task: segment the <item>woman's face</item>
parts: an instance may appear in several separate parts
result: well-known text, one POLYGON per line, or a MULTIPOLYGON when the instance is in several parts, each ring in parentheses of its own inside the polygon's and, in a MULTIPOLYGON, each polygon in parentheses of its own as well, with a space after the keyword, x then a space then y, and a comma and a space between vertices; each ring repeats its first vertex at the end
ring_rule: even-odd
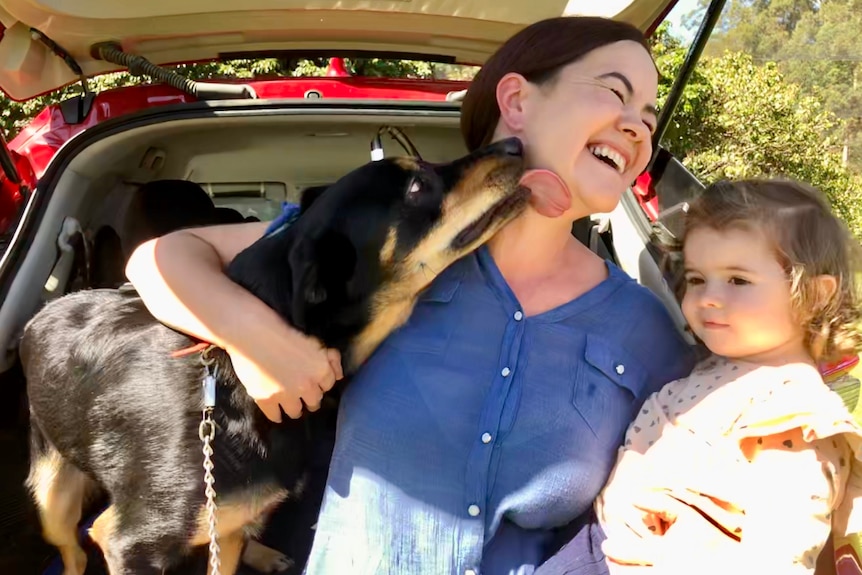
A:
POLYGON ((532 168, 545 169, 557 174, 567 190, 561 184, 546 192, 556 196, 549 199, 559 207, 558 213, 574 219, 591 213, 612 211, 617 205, 623 193, 645 168, 651 156, 651 136, 656 124, 657 71, 649 54, 641 44, 630 41, 620 41, 594 50, 579 60, 561 69, 553 80, 541 85, 525 82, 520 102, 518 135, 525 143, 529 162, 532 168))

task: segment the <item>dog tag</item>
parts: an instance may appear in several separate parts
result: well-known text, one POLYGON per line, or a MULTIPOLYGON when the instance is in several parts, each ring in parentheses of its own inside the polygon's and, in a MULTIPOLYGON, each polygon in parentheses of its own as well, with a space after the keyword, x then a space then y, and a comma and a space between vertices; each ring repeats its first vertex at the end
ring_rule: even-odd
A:
POLYGON ((207 373, 202 381, 204 396, 204 406, 208 408, 215 407, 216 385, 215 377, 211 374, 207 373))

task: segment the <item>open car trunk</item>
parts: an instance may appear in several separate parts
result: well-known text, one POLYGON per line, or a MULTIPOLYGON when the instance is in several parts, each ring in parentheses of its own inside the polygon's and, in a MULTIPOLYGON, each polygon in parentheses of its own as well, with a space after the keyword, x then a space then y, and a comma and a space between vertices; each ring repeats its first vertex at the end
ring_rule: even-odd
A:
POLYGON ((97 47, 105 43, 115 44, 128 53, 143 56, 157 65, 205 60, 222 57, 253 57, 264 54, 294 57, 317 52, 385 55, 440 60, 454 63, 481 64, 505 40, 527 24, 549 17, 581 15, 602 16, 627 21, 648 33, 677 0, 539 0, 526 1, 472 0, 466 3, 449 0, 247 0, 241 5, 223 0, 150 0, 136 3, 99 0, 54 1, 50 0, 0 0, 0 88, 16 101, 26 99, 78 80, 79 75, 90 76, 123 68, 100 57, 97 47))
MULTIPOLYGON (((200 104, 160 109, 100 125, 72 141, 47 170, 17 232, 33 240, 12 246, 0 265, 0 278, 14 278, 13 283, 3 282, 0 337, 5 349, 14 348, 16 333, 44 300, 62 295, 73 272, 57 264, 64 251, 58 244, 58 236, 65 236, 66 243, 79 227, 90 245, 106 227, 118 235, 123 253, 127 256, 147 225, 166 224, 158 221, 142 221, 134 199, 145 183, 148 193, 158 195, 159 182, 181 180, 195 183, 214 205, 235 210, 233 216, 268 221, 280 213, 282 201, 297 201, 303 189, 332 182, 354 168, 370 160, 370 144, 381 126, 398 126, 428 162, 456 157, 464 151, 459 131, 457 106, 449 104, 401 104, 384 107, 375 104, 233 103, 214 105, 200 104)), ((178 227, 195 224, 193 213, 177 214, 192 205, 179 196, 174 207, 169 196, 179 192, 165 184, 163 213, 149 218, 168 219, 178 227)), ((385 133, 381 138, 387 155, 407 153, 385 133)), ((91 246, 88 262, 92 270, 105 268, 97 246, 91 246)))

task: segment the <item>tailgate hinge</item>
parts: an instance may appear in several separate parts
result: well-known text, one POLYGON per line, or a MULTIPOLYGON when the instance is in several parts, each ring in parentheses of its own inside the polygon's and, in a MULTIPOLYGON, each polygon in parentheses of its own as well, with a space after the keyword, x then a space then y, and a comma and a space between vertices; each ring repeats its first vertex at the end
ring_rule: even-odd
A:
POLYGON ((90 112, 95 96, 90 90, 86 76, 78 63, 68 52, 39 30, 31 27, 30 32, 32 39, 43 44, 57 56, 62 59, 72 72, 78 76, 83 92, 60 102, 60 109, 66 123, 71 124, 78 124, 84 121, 90 112))

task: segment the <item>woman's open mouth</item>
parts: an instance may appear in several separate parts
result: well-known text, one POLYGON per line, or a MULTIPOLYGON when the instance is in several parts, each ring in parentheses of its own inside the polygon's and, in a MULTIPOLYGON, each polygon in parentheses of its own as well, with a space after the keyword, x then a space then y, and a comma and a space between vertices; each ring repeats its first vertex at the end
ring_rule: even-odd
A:
POLYGON ((625 172, 627 165, 627 161, 624 156, 612 148, 606 145, 590 145, 588 148, 589 152, 597 159, 620 174, 625 172))

